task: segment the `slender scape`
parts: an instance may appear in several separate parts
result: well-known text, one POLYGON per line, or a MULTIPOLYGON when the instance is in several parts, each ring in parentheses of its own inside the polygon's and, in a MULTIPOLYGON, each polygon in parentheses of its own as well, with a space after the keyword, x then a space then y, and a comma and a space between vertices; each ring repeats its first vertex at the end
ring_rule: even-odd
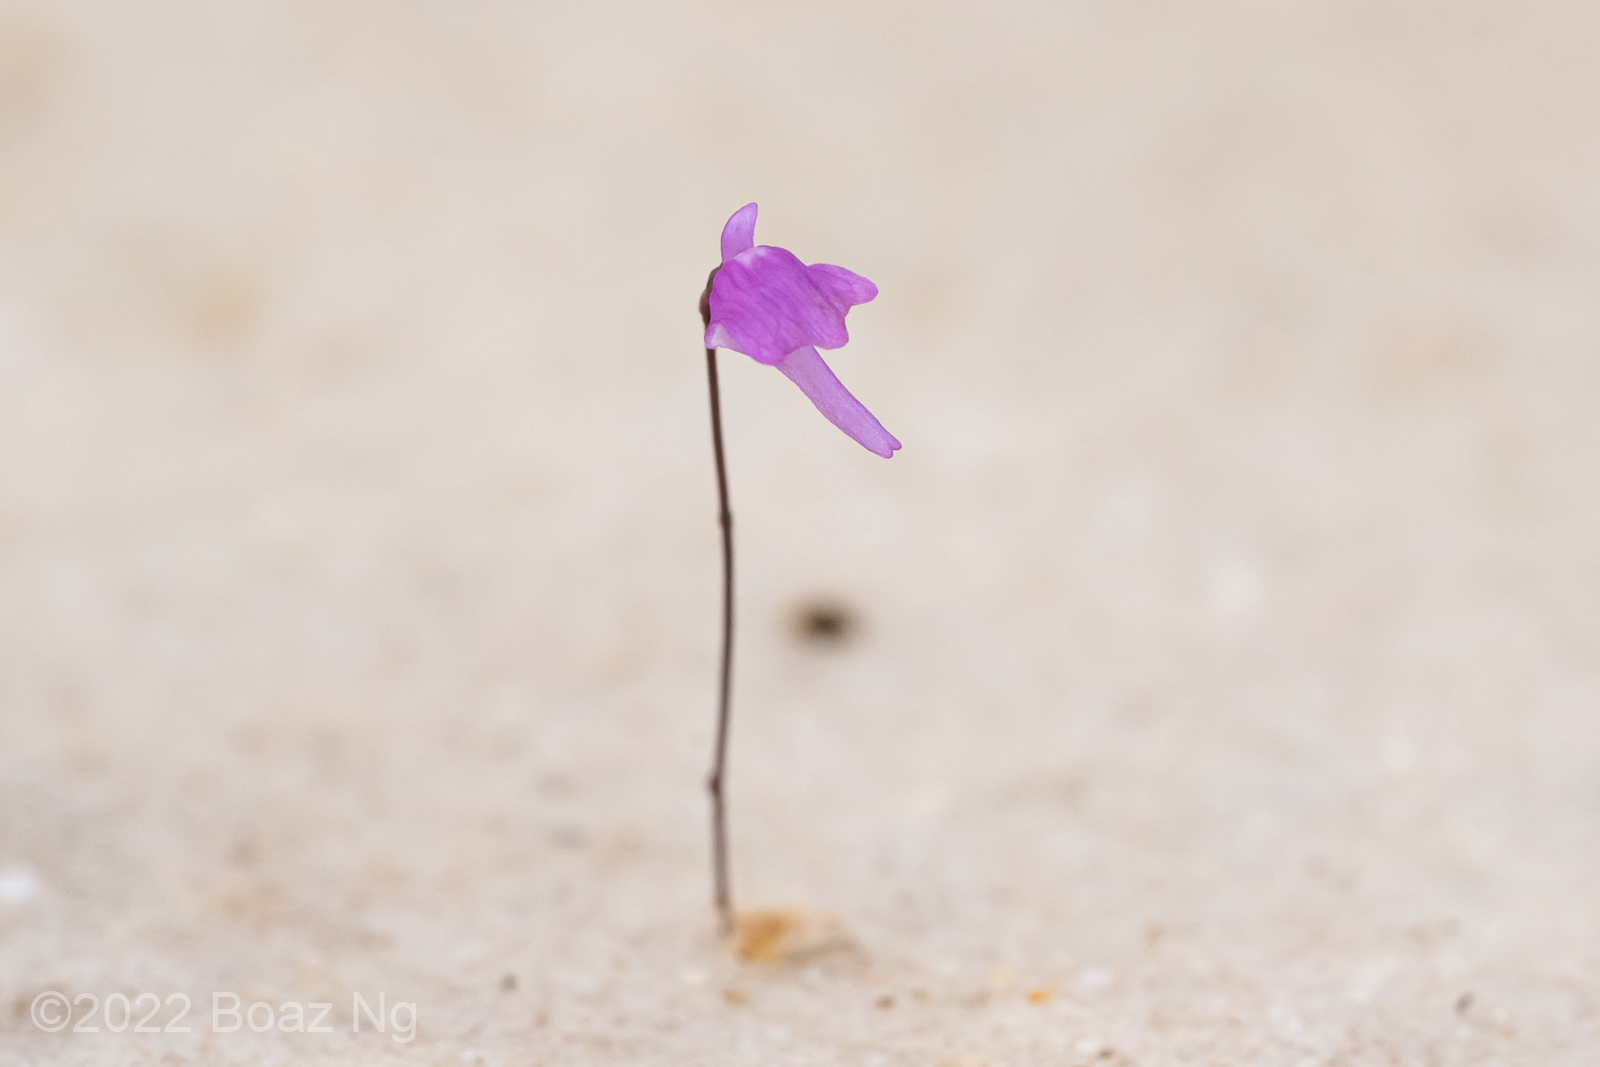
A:
MULTIPOLYGON (((706 347, 706 354, 713 441, 719 498, 719 518, 722 540, 723 574, 723 620, 717 724, 713 761, 707 784, 711 800, 714 901, 720 933, 725 937, 734 931, 734 917, 728 871, 724 784, 724 774, 729 727, 734 608, 732 517, 730 510, 722 434, 716 348, 706 347)), ((699 303, 703 321, 709 327, 710 316, 709 297, 718 268, 712 271, 699 303)))

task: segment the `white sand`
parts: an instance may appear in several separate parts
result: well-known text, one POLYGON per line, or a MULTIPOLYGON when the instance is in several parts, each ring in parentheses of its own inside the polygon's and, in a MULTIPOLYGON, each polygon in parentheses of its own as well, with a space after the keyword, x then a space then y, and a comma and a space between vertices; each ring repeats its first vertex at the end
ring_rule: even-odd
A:
POLYGON ((1600 1062, 1600 83, 1593 3, 507 3, 59 4, 0 4, 0 1064, 1134 1065, 1585 1065, 1600 1062), (856 270, 880 284, 833 365, 906 447, 884 463, 831 429, 781 376, 731 353, 723 361, 742 587, 732 799, 740 903, 804 908, 816 952, 776 964, 738 962, 712 937, 701 782, 710 744, 717 607, 715 509, 695 301, 730 211, 759 199, 759 239, 856 270), (28 1012, 40 993, 191 997, 190 1033, 41 1032, 28 1012), (331 1005, 332 1034, 212 1032, 211 994, 331 1005), (831 651, 795 639, 797 605, 822 595, 860 613, 855 638, 831 651), (416 1004, 415 1038, 350 1030, 354 994, 416 1004))

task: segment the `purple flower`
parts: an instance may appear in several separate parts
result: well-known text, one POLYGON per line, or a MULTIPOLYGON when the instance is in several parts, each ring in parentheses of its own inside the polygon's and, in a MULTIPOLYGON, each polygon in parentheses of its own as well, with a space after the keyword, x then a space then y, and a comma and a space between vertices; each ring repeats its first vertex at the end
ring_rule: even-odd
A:
POLYGON ((704 343, 709 348, 727 348, 749 355, 760 363, 777 366, 833 424, 870 451, 889 459, 901 445, 839 381, 816 349, 838 349, 849 341, 844 319, 852 306, 872 301, 879 291, 872 282, 843 268, 825 264, 806 265, 785 248, 753 244, 753 235, 758 208, 753 202, 738 210, 728 221, 721 235, 722 265, 715 274, 709 298, 710 315, 704 343))

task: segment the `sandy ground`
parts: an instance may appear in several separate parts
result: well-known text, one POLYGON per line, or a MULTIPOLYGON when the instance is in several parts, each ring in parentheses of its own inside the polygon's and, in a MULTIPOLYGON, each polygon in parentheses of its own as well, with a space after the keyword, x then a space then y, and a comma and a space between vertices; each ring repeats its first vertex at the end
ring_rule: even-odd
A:
POLYGON ((6 3, 0 6, 0 1064, 704 1064, 1573 1067, 1600 1063, 1600 80, 1594 3, 709 3, 6 3), (717 614, 715 506, 695 302, 729 212, 759 200, 759 238, 878 282, 834 367, 906 446, 884 463, 827 426, 782 376, 731 353, 722 361, 743 586, 732 785, 737 896, 794 921, 742 961, 712 934, 701 779, 710 747, 717 614), (804 638, 798 621, 813 602, 836 604, 854 625, 831 646, 804 638), (44 1032, 31 1010, 51 990, 99 1032, 44 1032), (298 1005, 329 1004, 325 1033, 293 1033, 298 1005))

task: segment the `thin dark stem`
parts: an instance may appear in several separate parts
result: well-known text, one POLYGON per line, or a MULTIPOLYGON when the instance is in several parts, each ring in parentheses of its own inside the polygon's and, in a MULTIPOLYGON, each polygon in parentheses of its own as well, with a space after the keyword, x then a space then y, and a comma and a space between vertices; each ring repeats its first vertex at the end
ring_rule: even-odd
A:
POLYGON ((720 506, 719 516, 722 538, 723 573, 723 618, 717 727, 713 762, 707 785, 711 797, 714 898, 720 932, 725 936, 733 931, 733 915, 727 858, 724 781, 730 713, 734 588, 732 525, 722 437, 716 349, 706 349, 715 460, 720 506))
MULTIPOLYGON (((707 348, 706 353, 714 452, 719 498, 719 519, 721 530, 723 570, 723 617, 717 726, 713 761, 707 784, 711 800, 714 902, 720 933, 725 937, 734 931, 734 919, 728 865, 724 786, 724 776, 730 719, 731 674, 734 626, 734 578, 732 524, 723 443, 716 349, 707 348)), ((708 299, 710 280, 701 304, 703 318, 709 319, 708 299)))

